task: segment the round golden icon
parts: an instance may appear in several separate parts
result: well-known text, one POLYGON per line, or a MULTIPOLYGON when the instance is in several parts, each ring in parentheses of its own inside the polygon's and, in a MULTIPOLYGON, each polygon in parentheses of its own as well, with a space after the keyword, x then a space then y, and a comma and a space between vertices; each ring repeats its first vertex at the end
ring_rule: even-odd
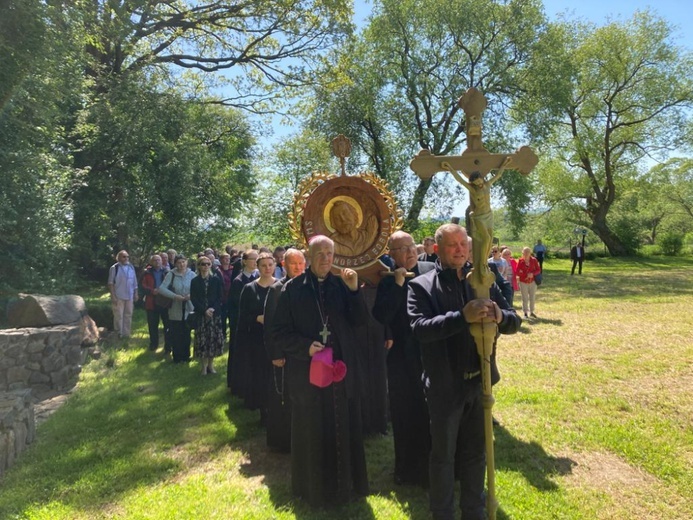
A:
POLYGON ((348 267, 358 270, 369 266, 377 262, 379 257, 386 252, 388 239, 391 234, 402 227, 402 218, 394 199, 383 180, 372 174, 363 174, 355 176, 339 176, 322 173, 318 173, 304 180, 295 196, 290 228, 294 239, 305 247, 313 236, 324 235, 331 238, 335 245, 334 266, 339 268, 348 267))

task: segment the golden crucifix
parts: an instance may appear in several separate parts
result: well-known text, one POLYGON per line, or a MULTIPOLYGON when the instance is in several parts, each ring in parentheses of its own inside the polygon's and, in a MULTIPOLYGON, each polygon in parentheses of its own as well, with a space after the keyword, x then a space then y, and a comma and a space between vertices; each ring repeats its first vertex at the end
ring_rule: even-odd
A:
MULTIPOLYGON (((428 150, 421 150, 411 162, 409 167, 422 179, 430 179, 436 172, 446 171, 452 174, 457 181, 470 191, 471 236, 473 240, 473 271, 467 276, 477 298, 489 300, 491 286, 495 279, 487 264, 493 237, 493 216, 491 206, 491 187, 501 176, 506 169, 514 169, 526 176, 536 165, 539 159, 529 147, 523 146, 512 154, 492 154, 483 146, 481 116, 487 105, 486 97, 478 90, 470 87, 457 103, 465 112, 466 123, 467 147, 460 156, 435 156, 428 150), (496 172, 489 178, 485 177, 492 171, 496 172)), ((491 357, 497 333, 497 326, 494 319, 469 325, 481 359, 483 400, 487 466, 487 511, 489 520, 495 520, 498 504, 495 497, 495 471, 492 416, 493 399, 491 377, 491 357)))

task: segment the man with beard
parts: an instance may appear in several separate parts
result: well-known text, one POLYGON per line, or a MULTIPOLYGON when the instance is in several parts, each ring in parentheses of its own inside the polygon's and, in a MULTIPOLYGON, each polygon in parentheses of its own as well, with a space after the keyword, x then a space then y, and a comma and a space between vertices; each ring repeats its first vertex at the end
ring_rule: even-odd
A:
POLYGON ((340 277, 331 273, 334 254, 334 242, 326 236, 319 235, 312 238, 309 245, 310 269, 287 283, 281 294, 274 319, 273 340, 282 342, 286 360, 286 373, 292 400, 291 454, 292 488, 294 494, 302 497, 314 506, 332 505, 350 500, 354 496, 368 495, 368 485, 362 429, 360 404, 362 379, 359 369, 357 348, 366 348, 353 340, 354 327, 365 321, 367 311, 359 290, 357 273, 351 269, 343 269, 340 277), (319 352, 323 358, 325 348, 332 349, 334 362, 346 364, 346 371, 323 386, 311 380, 311 358, 319 352))

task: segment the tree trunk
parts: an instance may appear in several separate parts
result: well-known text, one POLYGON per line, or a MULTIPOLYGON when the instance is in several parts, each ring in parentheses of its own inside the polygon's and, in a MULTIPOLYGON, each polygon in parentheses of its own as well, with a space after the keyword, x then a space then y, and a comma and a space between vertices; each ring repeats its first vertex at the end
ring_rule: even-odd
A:
POLYGON ((592 220, 591 230, 600 238, 605 245, 611 256, 625 256, 629 255, 629 252, 620 239, 609 227, 604 216, 595 215, 592 220))
POLYGON ((419 227, 419 216, 423 206, 425 196, 432 182, 432 178, 425 180, 420 180, 414 194, 410 208, 405 220, 404 229, 411 233, 419 227))

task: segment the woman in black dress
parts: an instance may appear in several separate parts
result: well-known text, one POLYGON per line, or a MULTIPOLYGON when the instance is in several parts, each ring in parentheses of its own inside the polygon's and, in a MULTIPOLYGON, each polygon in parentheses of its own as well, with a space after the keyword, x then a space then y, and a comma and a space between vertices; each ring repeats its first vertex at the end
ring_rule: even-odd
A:
POLYGON ((260 273, 260 277, 245 286, 242 291, 240 301, 237 334, 237 344, 238 352, 246 355, 238 356, 248 362, 242 371, 246 376, 244 385, 246 389, 244 396, 246 407, 252 410, 260 409, 263 425, 266 413, 266 401, 270 364, 264 345, 264 309, 269 289, 276 281, 274 277, 275 261, 271 253, 260 253, 257 263, 260 273))
POLYGON ((196 317, 194 347, 194 356, 200 359, 202 375, 215 374, 216 372, 213 366, 213 359, 222 355, 224 338, 221 322, 220 312, 223 286, 220 279, 211 273, 211 260, 205 256, 201 256, 197 261, 198 275, 192 281, 190 287, 190 295, 196 317))

